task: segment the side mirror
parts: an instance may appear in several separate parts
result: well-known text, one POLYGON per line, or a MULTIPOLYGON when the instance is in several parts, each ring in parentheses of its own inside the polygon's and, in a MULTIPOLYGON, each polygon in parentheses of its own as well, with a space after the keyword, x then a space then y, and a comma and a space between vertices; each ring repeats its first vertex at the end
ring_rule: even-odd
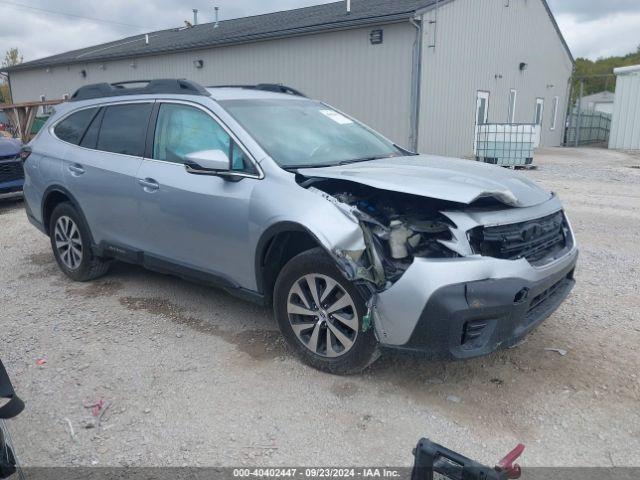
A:
POLYGON ((230 160, 227 154, 220 150, 206 150, 187 154, 185 158, 185 167, 189 173, 204 175, 217 175, 221 173, 229 172, 231 168, 230 160))

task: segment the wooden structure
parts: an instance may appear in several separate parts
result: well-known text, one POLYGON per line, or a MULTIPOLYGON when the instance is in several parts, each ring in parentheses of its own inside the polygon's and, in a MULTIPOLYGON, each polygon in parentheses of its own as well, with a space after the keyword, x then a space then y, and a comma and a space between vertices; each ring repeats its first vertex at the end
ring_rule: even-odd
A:
POLYGON ((7 115, 12 123, 17 129, 17 136, 22 139, 22 143, 27 143, 30 139, 31 135, 31 131, 39 109, 42 107, 54 106, 64 102, 61 98, 60 100, 40 101, 28 102, 13 104, 0 104, 0 111, 4 111, 7 115))

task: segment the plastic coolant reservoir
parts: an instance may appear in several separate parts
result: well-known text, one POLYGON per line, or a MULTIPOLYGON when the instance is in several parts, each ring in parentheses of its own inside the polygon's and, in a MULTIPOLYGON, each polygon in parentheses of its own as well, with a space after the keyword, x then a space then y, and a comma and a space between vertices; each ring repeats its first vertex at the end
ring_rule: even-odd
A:
POLYGON ((413 232, 400 221, 396 220, 390 223, 391 230, 389 242, 392 258, 397 260, 406 258, 409 254, 407 246, 408 239, 412 236, 413 232))

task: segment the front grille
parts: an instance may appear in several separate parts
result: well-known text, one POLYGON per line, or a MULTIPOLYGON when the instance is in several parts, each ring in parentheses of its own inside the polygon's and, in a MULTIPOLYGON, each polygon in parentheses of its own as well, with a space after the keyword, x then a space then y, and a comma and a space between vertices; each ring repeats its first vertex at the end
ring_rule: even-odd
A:
POLYGON ((4 161, 0 157, 0 183, 12 181, 19 180, 24 178, 24 172, 22 162, 19 160, 16 161, 14 156, 10 161, 4 161))
POLYGON ((470 235, 471 244, 476 252, 482 255, 501 259, 514 260, 525 258, 533 265, 543 264, 553 259, 568 246, 571 240, 568 225, 564 215, 562 211, 551 215, 531 221, 514 224, 491 227, 481 227, 472 231, 470 235))

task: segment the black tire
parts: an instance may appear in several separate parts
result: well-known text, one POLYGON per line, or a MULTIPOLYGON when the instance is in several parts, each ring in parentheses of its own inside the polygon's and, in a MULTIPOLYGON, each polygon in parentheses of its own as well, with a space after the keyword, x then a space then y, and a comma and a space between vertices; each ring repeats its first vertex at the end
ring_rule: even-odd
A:
POLYGON ((320 248, 301 253, 287 263, 280 273, 275 285, 273 302, 275 316, 281 332, 288 344, 304 362, 316 369, 325 372, 338 375, 347 375, 360 373, 379 358, 379 350, 373 327, 369 328, 366 332, 362 332, 362 320, 367 313, 367 308, 364 300, 356 287, 342 275, 329 255, 320 248), (326 276, 337 282, 341 288, 349 294, 357 311, 357 335, 353 344, 346 352, 335 358, 331 358, 315 353, 304 345, 295 333, 289 320, 288 305, 290 292, 295 283, 306 275, 314 274, 326 276))
POLYGON ((96 279, 106 274, 110 266, 110 262, 96 256, 93 251, 90 231, 83 218, 71 203, 65 202, 56 206, 50 218, 49 225, 49 231, 51 244, 55 259, 60 269, 70 278, 78 282, 85 282, 96 279), (82 257, 75 268, 72 268, 65 263, 59 250, 56 245, 56 227, 58 220, 63 217, 67 217, 76 225, 79 232, 78 242, 81 245, 82 257))

